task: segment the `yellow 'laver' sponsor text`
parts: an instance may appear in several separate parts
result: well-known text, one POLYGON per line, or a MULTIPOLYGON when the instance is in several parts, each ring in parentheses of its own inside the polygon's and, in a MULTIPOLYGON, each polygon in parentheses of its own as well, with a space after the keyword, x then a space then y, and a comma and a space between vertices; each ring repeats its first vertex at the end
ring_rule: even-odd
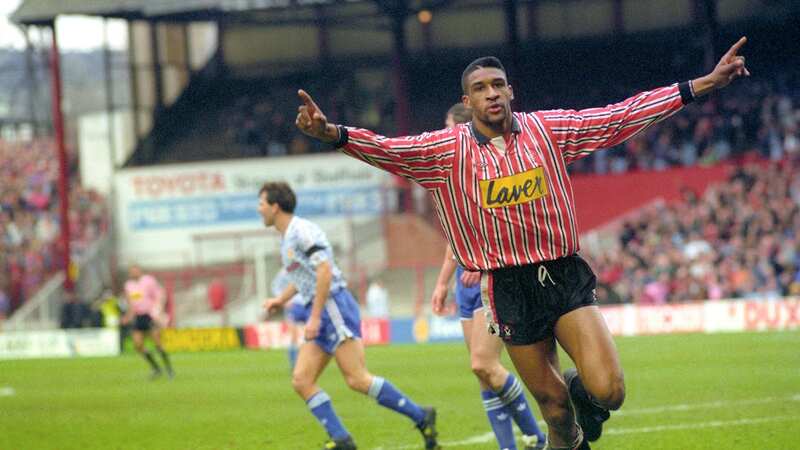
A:
POLYGON ((483 208, 495 208, 515 205, 528 202, 543 197, 548 194, 548 190, 542 166, 534 169, 521 173, 505 177, 488 180, 480 180, 480 185, 482 201, 483 208))

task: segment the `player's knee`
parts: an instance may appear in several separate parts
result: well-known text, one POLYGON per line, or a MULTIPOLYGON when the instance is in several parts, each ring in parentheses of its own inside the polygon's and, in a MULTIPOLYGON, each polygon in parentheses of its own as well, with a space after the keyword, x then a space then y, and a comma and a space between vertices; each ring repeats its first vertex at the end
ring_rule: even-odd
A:
POLYGON ((302 395, 304 393, 311 387, 313 386, 313 382, 310 377, 297 373, 293 373, 292 378, 292 387, 297 393, 302 395))
POLYGON ((545 420, 549 423, 559 423, 569 419, 570 412, 569 407, 569 395, 565 385, 560 386, 555 384, 552 386, 542 386, 531 392, 533 396, 540 408, 545 420))
POLYGON ((486 382, 490 376, 490 369, 487 364, 486 364, 481 361, 476 361, 474 358, 471 362, 471 369, 474 374, 482 381, 486 382))
POLYGON ((533 395, 539 406, 544 420, 551 426, 556 427, 565 427, 571 424, 573 417, 569 405, 570 400, 566 389, 548 389, 546 390, 537 390, 533 395))
POLYGON ((491 385, 492 378, 497 378, 502 370, 501 366, 497 362, 487 358, 483 358, 478 355, 474 355, 471 359, 471 370, 476 376, 478 378, 486 384, 491 385))
POLYGON ((349 388, 355 391, 363 393, 368 393, 372 379, 366 374, 346 374, 345 377, 345 381, 349 388))
POLYGON ((134 343, 134 347, 136 351, 140 353, 144 353, 144 344, 142 343, 134 343))
POLYGON ((604 384, 606 386, 597 393, 592 395, 597 401, 599 403, 604 407, 611 410, 618 410, 622 405, 625 398, 625 389, 624 378, 621 373, 619 376, 610 377, 604 384))

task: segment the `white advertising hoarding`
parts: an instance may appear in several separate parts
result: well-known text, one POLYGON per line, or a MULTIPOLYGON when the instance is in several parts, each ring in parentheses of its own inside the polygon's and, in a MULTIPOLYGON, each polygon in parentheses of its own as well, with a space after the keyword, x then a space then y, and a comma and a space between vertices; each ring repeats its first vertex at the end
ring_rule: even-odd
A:
MULTIPOLYGON (((382 214, 386 200, 385 187, 391 184, 391 177, 384 172, 341 154, 328 154, 153 166, 124 169, 115 175, 116 213, 119 252, 122 263, 138 262, 145 265, 167 267, 197 263, 192 236, 216 234, 257 232, 265 229, 257 212, 258 192, 264 181, 287 181, 299 196, 296 214, 316 221, 328 232, 332 242, 346 238, 340 230, 342 222, 366 220, 382 214)), ((214 259, 214 255, 205 254, 206 262, 214 259)))
POLYGON ((23 331, 0 332, 0 359, 54 358, 62 357, 116 356, 120 353, 119 329, 76 329, 74 330, 23 331))
POLYGON ((642 306, 630 304, 616 306, 602 306, 600 309, 612 335, 625 336, 703 332, 707 333, 724 332, 792 330, 800 328, 800 298, 789 297, 779 300, 720 300, 652 306, 642 306))

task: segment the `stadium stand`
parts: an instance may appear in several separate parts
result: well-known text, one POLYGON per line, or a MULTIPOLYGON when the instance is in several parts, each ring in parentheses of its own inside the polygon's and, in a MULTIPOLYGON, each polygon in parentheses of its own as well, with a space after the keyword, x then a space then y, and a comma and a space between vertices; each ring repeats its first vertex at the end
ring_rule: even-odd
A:
MULTIPOLYGON (((608 151, 596 153, 571 166, 572 173, 622 173, 634 170, 663 170, 667 168, 710 164, 738 157, 748 152, 756 152, 764 157, 776 160, 788 153, 800 151, 796 105, 800 99, 796 72, 776 70, 763 77, 732 86, 730 96, 705 98, 702 105, 682 110, 676 118, 608 151)), ((168 136, 160 143, 159 163, 168 162, 222 159, 234 155, 243 157, 286 156, 334 150, 310 141, 295 129, 292 118, 286 114, 294 110, 296 86, 308 86, 311 91, 324 92, 325 83, 310 75, 288 77, 229 78, 224 75, 202 85, 201 94, 191 96, 183 110, 191 112, 180 123, 191 125, 154 132, 153 136, 168 136)), ((361 125, 392 135, 391 104, 376 98, 379 114, 343 106, 353 104, 336 100, 341 97, 362 98, 370 95, 353 83, 339 80, 336 91, 319 102, 340 121, 361 125)), ((627 88, 589 80, 585 95, 564 102, 575 108, 597 106, 622 99, 642 88, 642 80, 627 88)), ((439 98, 421 97, 414 107, 425 115, 437 110, 439 98)), ((520 110, 532 110, 550 102, 551 94, 543 99, 535 98, 517 105, 520 110)), ((439 127, 442 118, 435 118, 427 125, 418 120, 416 126, 421 130, 439 127)), ((554 85, 554 91, 564 93, 559 98, 569 98, 571 87, 554 85)), ((438 79, 440 91, 452 90, 452 80, 438 79)), ((342 75, 345 80, 354 74, 342 75)))
POLYGON ((767 299, 800 294, 800 240, 797 233, 800 228, 800 182, 795 175, 800 167, 800 159, 794 158, 772 163, 754 163, 738 167, 725 182, 711 187, 702 195, 687 189, 682 201, 671 204, 659 204, 645 209, 604 234, 610 244, 603 251, 587 253, 598 269, 598 279, 604 287, 597 292, 601 301, 635 302, 641 304, 661 304, 693 300, 735 298, 767 299))
MULTIPOLYGON (((7 307, 0 306, 0 315, 9 315, 34 294, 58 270, 59 232, 58 202, 56 193, 57 165, 52 139, 41 138, 26 142, 12 142, 0 140, 0 222, 0 286, 0 297, 7 297, 7 307)), ((78 256, 109 229, 109 219, 105 199, 95 192, 73 183, 70 193, 72 207, 70 213, 73 253, 78 256)))
POLYGON ((800 152, 797 123, 800 118, 800 110, 797 106, 800 94, 797 89, 796 74, 778 72, 772 77, 732 86, 732 95, 723 98, 711 97, 699 107, 686 108, 672 120, 648 131, 607 152, 598 152, 576 164, 572 172, 597 173, 620 173, 631 170, 663 170, 669 167, 704 165, 739 157, 748 152, 754 152, 765 158, 776 160, 800 152))

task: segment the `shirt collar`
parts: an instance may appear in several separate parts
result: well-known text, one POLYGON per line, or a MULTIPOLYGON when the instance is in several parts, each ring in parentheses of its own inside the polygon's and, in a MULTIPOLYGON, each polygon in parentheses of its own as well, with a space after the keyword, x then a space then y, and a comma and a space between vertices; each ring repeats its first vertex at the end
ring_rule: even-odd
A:
MULTIPOLYGON (((490 138, 478 131, 474 125, 474 122, 470 122, 470 128, 477 141, 479 145, 484 145, 490 142, 490 138)), ((512 114, 511 132, 517 134, 521 132, 521 127, 516 117, 512 114)))

